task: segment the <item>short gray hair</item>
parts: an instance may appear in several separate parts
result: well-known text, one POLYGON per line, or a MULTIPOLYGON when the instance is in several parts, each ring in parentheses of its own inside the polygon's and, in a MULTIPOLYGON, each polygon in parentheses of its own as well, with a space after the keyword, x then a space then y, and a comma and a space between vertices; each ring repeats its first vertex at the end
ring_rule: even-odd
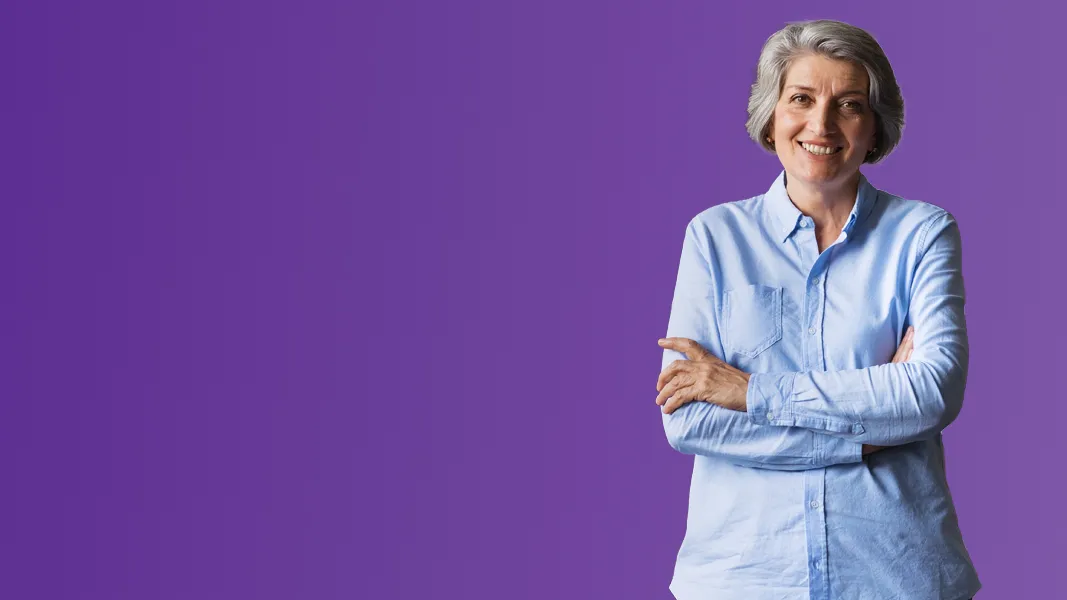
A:
POLYGON ((865 30, 840 21, 828 20, 815 20, 789 24, 772 35, 765 43, 760 54, 755 81, 749 98, 746 128, 751 138, 767 150, 774 152, 774 146, 766 140, 788 68, 796 57, 815 54, 834 59, 850 61, 865 68, 869 77, 869 102, 876 119, 876 150, 864 159, 866 163, 876 163, 889 155, 899 142, 904 128, 904 105, 901 93, 888 59, 875 39, 865 30))

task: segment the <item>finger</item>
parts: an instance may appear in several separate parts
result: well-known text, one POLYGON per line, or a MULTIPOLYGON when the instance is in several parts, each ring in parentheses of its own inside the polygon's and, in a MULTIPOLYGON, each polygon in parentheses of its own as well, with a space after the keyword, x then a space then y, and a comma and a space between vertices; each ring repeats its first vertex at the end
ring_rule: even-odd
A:
POLYGON ((690 360, 698 360, 709 354, 700 344, 691 339, 679 337, 662 338, 659 342, 660 346, 669 349, 684 353, 690 360))
POLYGON ((903 360, 906 361, 910 356, 914 348, 915 327, 909 327, 908 333, 906 334, 904 343, 901 345, 904 349, 904 356, 903 360))
POLYGON ((661 391, 667 383, 681 372, 685 371, 692 365, 691 361, 679 359, 671 362, 660 374, 657 381, 657 391, 661 391))
POLYGON ((913 345, 909 350, 905 359, 905 362, 910 360, 914 350, 914 349, 913 345))
POLYGON ((904 362, 913 346, 911 340, 905 337, 905 341, 899 346, 897 351, 894 357, 893 362, 904 362))
POLYGON ((674 411, 688 403, 693 401, 693 391, 690 386, 686 386, 679 389, 667 400, 663 406, 663 412, 666 414, 672 414, 674 411))
POLYGON ((904 361, 904 355, 906 351, 905 345, 901 344, 896 351, 894 355, 891 360, 891 363, 898 363, 904 361))
POLYGON ((905 342, 899 346, 894 355, 891 362, 895 363, 904 362, 905 358, 908 348, 907 343, 905 342))
POLYGON ((677 391, 678 389, 689 384, 688 378, 683 375, 682 376, 678 376, 670 380, 659 393, 656 399, 656 405, 664 405, 677 391))
POLYGON ((666 383, 670 381, 674 376, 679 367, 678 363, 681 361, 675 360, 668 364, 661 372, 658 376, 656 387, 657 391, 661 391, 666 383))
POLYGON ((913 345, 914 327, 909 327, 904 336, 891 362, 896 363, 905 361, 913 345))

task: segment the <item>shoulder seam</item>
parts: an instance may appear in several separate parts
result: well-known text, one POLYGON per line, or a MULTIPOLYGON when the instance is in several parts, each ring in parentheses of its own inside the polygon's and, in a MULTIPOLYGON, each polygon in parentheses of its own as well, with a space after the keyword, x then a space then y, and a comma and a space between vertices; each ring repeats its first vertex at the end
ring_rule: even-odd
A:
POLYGON ((926 251, 926 239, 935 221, 940 218, 946 215, 952 216, 944 209, 935 205, 929 204, 937 209, 934 213, 925 220, 921 229, 918 243, 916 249, 916 262, 922 259, 926 251))

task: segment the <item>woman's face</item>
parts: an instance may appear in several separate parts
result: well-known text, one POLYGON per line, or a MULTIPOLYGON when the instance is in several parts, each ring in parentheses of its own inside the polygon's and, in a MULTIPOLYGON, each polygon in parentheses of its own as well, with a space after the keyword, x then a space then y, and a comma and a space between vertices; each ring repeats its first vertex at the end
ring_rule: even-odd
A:
POLYGON ((868 151, 875 146, 875 118, 868 101, 869 79, 866 71, 862 66, 846 61, 830 59, 819 55, 807 55, 794 60, 787 71, 780 97, 775 109, 770 132, 778 156, 790 181, 800 180, 814 187, 836 187, 849 181, 858 171, 868 151))

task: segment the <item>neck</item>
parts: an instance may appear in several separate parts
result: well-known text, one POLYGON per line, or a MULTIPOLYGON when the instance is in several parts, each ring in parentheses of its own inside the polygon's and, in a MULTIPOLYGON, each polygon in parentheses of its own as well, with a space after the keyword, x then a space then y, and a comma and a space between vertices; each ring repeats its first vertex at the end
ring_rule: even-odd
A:
POLYGON ((822 185, 812 185, 797 179, 792 179, 786 176, 786 190, 789 198, 803 214, 813 219, 817 228, 843 228, 855 203, 861 174, 857 171, 853 176, 841 183, 822 185))

